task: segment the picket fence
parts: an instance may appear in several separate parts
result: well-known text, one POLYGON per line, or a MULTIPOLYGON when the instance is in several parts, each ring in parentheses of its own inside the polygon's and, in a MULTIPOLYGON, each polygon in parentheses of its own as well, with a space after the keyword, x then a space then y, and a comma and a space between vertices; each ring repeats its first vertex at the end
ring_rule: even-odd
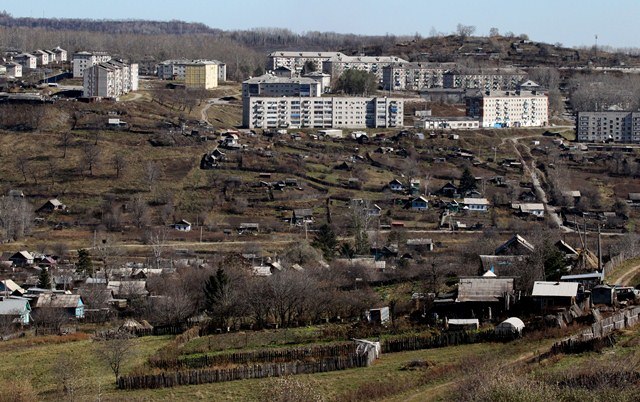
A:
POLYGON ((169 387, 184 385, 194 385, 248 379, 272 377, 301 374, 310 374, 364 367, 369 363, 366 356, 354 355, 326 358, 316 362, 302 362, 298 361, 279 363, 259 364, 223 369, 199 369, 165 372, 157 374, 122 376, 117 379, 117 387, 124 390, 141 389, 149 389, 169 387))
POLYGON ((342 357, 352 355, 356 350, 356 346, 352 341, 339 344, 292 348, 273 350, 262 350, 199 356, 195 357, 186 357, 170 359, 153 357, 149 359, 150 366, 162 369, 192 369, 216 366, 229 364, 266 363, 275 363, 324 359, 332 357, 342 357))

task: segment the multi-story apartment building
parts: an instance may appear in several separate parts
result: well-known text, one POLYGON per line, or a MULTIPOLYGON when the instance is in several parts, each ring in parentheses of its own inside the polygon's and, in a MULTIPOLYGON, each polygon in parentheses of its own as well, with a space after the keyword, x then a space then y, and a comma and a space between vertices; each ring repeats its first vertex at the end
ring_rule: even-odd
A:
POLYGON ((291 78, 281 77, 271 74, 265 74, 261 76, 252 78, 243 82, 242 87, 242 91, 243 97, 264 96, 269 96, 273 97, 282 96, 311 97, 319 97, 322 93, 322 83, 311 78, 291 78))
POLYGON ((57 47, 51 50, 51 51, 54 55, 54 59, 51 61, 55 61, 57 63, 67 62, 67 51, 58 46, 57 47))
POLYGON ((467 98, 467 115, 471 117, 476 117, 480 118, 480 127, 484 128, 497 127, 539 127, 547 125, 548 121, 548 96, 544 93, 533 91, 489 91, 467 98))
POLYGON ((166 60, 158 64, 156 69, 157 71, 157 75, 160 79, 171 80, 185 80, 186 74, 186 67, 188 65, 200 62, 207 62, 217 64, 218 68, 218 82, 222 82, 226 81, 226 64, 216 60, 195 60, 180 59, 176 60, 166 60))
POLYGON ((250 128, 272 129, 277 128, 356 128, 403 127, 403 99, 372 97, 262 97, 244 97, 243 120, 243 126, 250 128))
POLYGON ((527 76, 526 72, 513 68, 494 68, 490 69, 481 69, 470 71, 465 71, 451 70, 444 73, 443 78, 443 88, 479 89, 485 91, 496 91, 500 90, 505 91, 510 91, 515 90, 520 83, 525 80, 527 76))
POLYGON ((34 56, 28 53, 22 53, 13 57, 13 61, 21 65, 23 69, 35 69, 37 65, 37 58, 34 56))
POLYGON ((395 56, 346 56, 341 54, 330 58, 330 59, 323 62, 323 72, 331 75, 334 80, 338 78, 345 70, 354 69, 373 73, 381 83, 383 78, 383 68, 396 63, 408 63, 407 61, 395 56))
POLYGON ((111 56, 105 52, 90 52, 82 51, 73 54, 72 58, 73 72, 73 77, 75 78, 84 77, 83 71, 88 68, 100 63, 108 62, 111 58, 111 56))
POLYGON ((277 51, 269 54, 269 70, 275 70, 280 67, 285 67, 292 71, 294 75, 300 75, 304 67, 307 62, 312 63, 315 71, 323 71, 323 66, 325 62, 335 57, 346 57, 343 53, 337 52, 308 52, 286 51, 277 51))
POLYGON ((6 69, 6 76, 9 77, 18 78, 22 77, 22 65, 19 64, 14 62, 9 62, 4 65, 6 69))
POLYGON ((455 67, 455 63, 433 63, 415 62, 413 63, 394 63, 384 67, 382 75, 383 88, 386 90, 406 90, 415 91, 432 88, 443 88, 443 76, 445 72, 455 67))
POLYGON ((577 140, 581 142, 609 142, 632 143, 640 143, 640 112, 620 111, 615 111, 592 112, 577 112, 576 125, 577 140))
POLYGON ((115 98, 127 93, 138 89, 138 64, 128 64, 118 60, 111 60, 91 66, 83 71, 83 97, 92 97, 115 98))
POLYGON ((218 66, 215 62, 205 61, 195 61, 185 66, 185 87, 188 89, 211 89, 218 86, 218 66))
POLYGON ((36 57, 37 65, 39 66, 43 66, 49 64, 50 60, 49 59, 50 54, 45 50, 38 49, 30 53, 36 57))

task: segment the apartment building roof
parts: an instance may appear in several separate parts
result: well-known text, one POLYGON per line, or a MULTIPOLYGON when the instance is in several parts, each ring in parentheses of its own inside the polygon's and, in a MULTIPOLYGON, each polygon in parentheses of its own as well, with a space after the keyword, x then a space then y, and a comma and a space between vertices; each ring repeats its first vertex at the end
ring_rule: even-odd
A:
POLYGON ((480 95, 485 98, 503 98, 507 97, 516 98, 521 97, 519 98, 530 97, 547 97, 547 95, 539 91, 510 91, 490 90, 492 91, 485 92, 480 95))
POLYGON ((342 56, 343 57, 347 57, 343 53, 339 52, 314 52, 306 51, 308 52, 302 51, 303 52, 297 51, 277 51, 269 54, 269 57, 288 57, 317 58, 325 58, 338 57, 342 56))
POLYGON ((259 84, 263 83, 282 84, 292 83, 303 84, 313 84, 317 82, 311 78, 301 77, 290 78, 286 77, 282 77, 276 76, 268 73, 260 76, 251 78, 243 82, 243 84, 259 84))
POLYGON ((348 56, 340 54, 331 58, 329 61, 334 62, 362 63, 407 63, 408 61, 396 56, 348 56))

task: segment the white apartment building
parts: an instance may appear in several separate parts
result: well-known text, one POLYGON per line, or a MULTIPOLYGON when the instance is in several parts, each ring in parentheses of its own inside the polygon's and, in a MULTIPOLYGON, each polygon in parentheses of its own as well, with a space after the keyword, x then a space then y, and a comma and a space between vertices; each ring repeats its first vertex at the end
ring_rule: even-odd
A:
POLYGON ((408 61, 395 56, 346 56, 341 54, 331 58, 323 63, 323 72, 331 75, 334 80, 342 74, 345 70, 354 69, 369 72, 375 74, 379 81, 382 82, 383 76, 383 68, 396 63, 408 63, 408 61))
POLYGON ((23 69, 35 69, 37 65, 37 58, 34 56, 28 53, 22 53, 18 55, 13 57, 13 61, 21 65, 23 69))
POLYGON ((51 50, 51 51, 54 55, 54 61, 58 63, 65 62, 67 61, 67 56, 68 52, 60 47, 58 45, 56 48, 51 50))
POLYGON ((108 62, 112 57, 105 52, 90 52, 82 51, 73 54, 72 58, 73 72, 73 78, 83 77, 83 71, 88 68, 100 63, 108 62))
POLYGON ((160 79, 169 80, 185 80, 186 74, 186 66, 201 63, 212 63, 218 65, 218 82, 224 82, 227 78, 226 64, 216 60, 197 59, 193 60, 183 59, 178 59, 174 60, 165 60, 157 65, 157 75, 160 79))
POLYGON ((243 97, 266 96, 276 97, 281 96, 312 97, 319 97, 322 93, 322 83, 310 78, 293 78, 281 77, 268 73, 261 76, 251 78, 243 82, 242 87, 242 91, 243 97))
POLYGON ((37 61, 37 65, 42 66, 49 64, 50 60, 49 61, 49 56, 50 56, 48 52, 44 50, 38 49, 31 53, 34 57, 35 56, 37 61))
POLYGON ((18 78, 22 77, 22 65, 19 64, 14 62, 10 62, 3 65, 6 69, 6 76, 9 77, 18 78))
POLYGON ((288 51, 276 51, 269 54, 269 70, 275 70, 280 67, 284 67, 289 69, 296 75, 300 75, 305 64, 309 62, 313 63, 315 71, 323 71, 323 64, 332 58, 337 57, 345 57, 347 56, 339 52, 310 52, 288 51))
POLYGON ((445 72, 455 67, 455 63, 432 63, 415 62, 411 63, 393 63, 383 68, 382 79, 384 90, 404 90, 415 91, 432 88, 443 88, 443 76, 445 72))
POLYGON ((111 60, 91 66, 83 71, 83 97, 92 97, 115 98, 127 93, 138 89, 138 64, 129 64, 116 60, 111 60))
POLYGON ((403 127, 403 100, 394 98, 366 97, 262 97, 243 97, 243 125, 248 128, 260 128, 264 129, 283 128, 352 128, 403 127))
POLYGON ((471 117, 476 117, 480 118, 480 127, 484 128, 517 127, 540 127, 548 125, 548 98, 546 94, 536 91, 488 91, 481 94, 467 98, 467 115, 471 117))

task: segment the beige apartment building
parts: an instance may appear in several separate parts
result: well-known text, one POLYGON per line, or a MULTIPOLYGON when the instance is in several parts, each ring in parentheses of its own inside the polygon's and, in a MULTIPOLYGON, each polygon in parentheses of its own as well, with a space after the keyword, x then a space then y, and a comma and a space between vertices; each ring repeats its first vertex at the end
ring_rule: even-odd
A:
POLYGON ((382 80, 384 90, 401 90, 416 91, 433 88, 443 88, 443 77, 445 72, 455 67, 455 63, 434 63, 414 62, 412 63, 393 63, 388 66, 383 67, 382 80))
POLYGON ((339 52, 311 52, 289 51, 277 51, 269 54, 269 66, 271 70, 275 70, 282 66, 292 71, 294 75, 300 75, 306 63, 309 62, 313 64, 315 71, 323 71, 324 62, 335 57, 346 57, 345 55, 339 52))
POLYGON ((467 98, 467 115, 471 117, 476 117, 480 119, 480 127, 484 128, 517 127, 540 127, 548 125, 548 98, 546 94, 538 91, 488 91, 467 98))
POLYGON ((95 65, 99 63, 107 62, 111 60, 111 56, 105 52, 90 52, 82 51, 80 52, 74 53, 72 57, 73 75, 74 78, 80 78, 84 76, 84 70, 95 65))
POLYGON ((185 66, 185 87, 188 89, 211 89, 218 86, 218 66, 215 62, 207 61, 195 61, 192 63, 185 66))
POLYGON ((127 93, 138 89, 138 65, 125 63, 118 60, 110 60, 110 61, 97 64, 83 70, 83 97, 117 98, 127 93))

